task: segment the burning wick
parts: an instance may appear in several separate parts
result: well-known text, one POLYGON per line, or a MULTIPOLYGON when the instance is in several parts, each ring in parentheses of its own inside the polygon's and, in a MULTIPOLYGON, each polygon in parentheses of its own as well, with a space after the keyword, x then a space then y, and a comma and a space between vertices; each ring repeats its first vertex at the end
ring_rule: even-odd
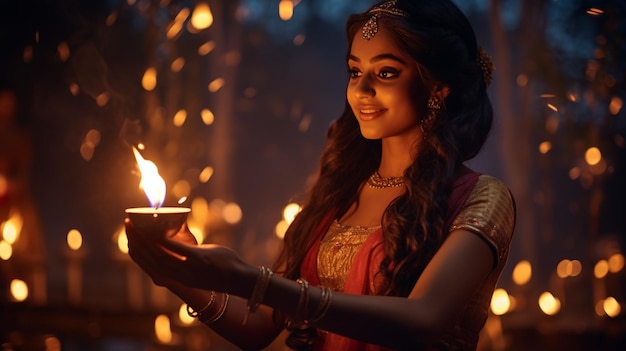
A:
POLYGON ((166 183, 160 175, 156 166, 152 161, 145 160, 136 148, 133 145, 133 152, 141 174, 141 178, 139 186, 143 189, 152 207, 156 209, 162 206, 165 198, 166 190, 166 183))

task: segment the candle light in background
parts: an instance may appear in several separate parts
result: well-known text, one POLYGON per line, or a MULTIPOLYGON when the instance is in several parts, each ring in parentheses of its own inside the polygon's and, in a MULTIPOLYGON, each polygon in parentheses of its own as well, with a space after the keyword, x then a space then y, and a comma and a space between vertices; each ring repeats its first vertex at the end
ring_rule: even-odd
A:
POLYGON ((67 235, 67 243, 69 250, 66 250, 66 257, 68 261, 67 269, 68 299, 71 304, 78 305, 82 302, 82 266, 85 255, 84 250, 80 250, 83 242, 81 233, 76 229, 71 229, 67 235))

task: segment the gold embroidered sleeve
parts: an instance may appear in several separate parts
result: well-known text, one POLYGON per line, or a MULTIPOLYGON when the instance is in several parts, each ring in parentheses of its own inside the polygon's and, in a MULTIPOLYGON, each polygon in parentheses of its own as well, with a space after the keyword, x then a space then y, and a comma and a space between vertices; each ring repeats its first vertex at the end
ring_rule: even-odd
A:
POLYGON ((515 205, 511 194, 508 188, 499 180, 490 176, 485 175, 481 175, 476 185, 459 214, 454 220, 451 225, 450 232, 457 229, 463 229, 468 230, 480 236, 493 248, 496 264, 507 257, 515 222, 515 205))

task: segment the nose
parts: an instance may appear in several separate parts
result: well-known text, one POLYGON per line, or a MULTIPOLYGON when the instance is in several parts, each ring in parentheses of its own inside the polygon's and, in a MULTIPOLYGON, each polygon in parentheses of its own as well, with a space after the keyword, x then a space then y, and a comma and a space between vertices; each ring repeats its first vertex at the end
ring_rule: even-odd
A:
POLYGON ((368 75, 363 74, 357 82, 355 88, 355 94, 357 98, 367 98, 375 96, 375 90, 372 83, 373 83, 372 78, 368 75))

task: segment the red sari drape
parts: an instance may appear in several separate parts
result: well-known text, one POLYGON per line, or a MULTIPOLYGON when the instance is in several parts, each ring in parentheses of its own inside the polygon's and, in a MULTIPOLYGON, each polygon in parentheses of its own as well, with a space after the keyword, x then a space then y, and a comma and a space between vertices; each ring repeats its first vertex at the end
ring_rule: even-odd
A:
MULTIPOLYGON (((381 262, 384 256, 382 229, 379 229, 368 236, 365 242, 356 254, 351 268, 346 278, 343 293, 367 295, 375 290, 376 283, 375 278, 381 262)), ((449 228, 453 220, 459 213, 478 180, 480 174, 467 169, 455 179, 451 193, 446 216, 446 228, 449 228)), ((303 263, 301 274, 311 285, 319 285, 319 280, 317 272, 317 255, 321 241, 336 216, 336 211, 331 211, 321 222, 312 236, 313 244, 303 263)), ((332 333, 323 333, 322 337, 324 341, 316 346, 316 350, 368 351, 384 351, 390 349, 375 345, 369 344, 332 333)))

